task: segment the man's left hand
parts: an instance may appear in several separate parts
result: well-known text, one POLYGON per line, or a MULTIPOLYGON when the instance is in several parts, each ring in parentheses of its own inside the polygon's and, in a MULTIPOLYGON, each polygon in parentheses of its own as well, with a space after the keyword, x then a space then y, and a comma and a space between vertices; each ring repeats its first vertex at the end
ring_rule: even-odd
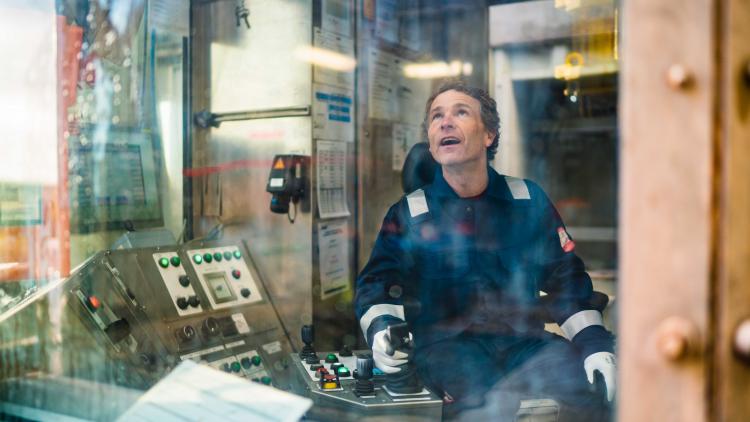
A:
POLYGON ((610 403, 613 399, 615 394, 616 382, 616 363, 615 354, 608 352, 597 352, 586 357, 584 361, 584 367, 589 383, 594 384, 594 371, 599 371, 602 375, 604 379, 607 391, 607 398, 610 403))

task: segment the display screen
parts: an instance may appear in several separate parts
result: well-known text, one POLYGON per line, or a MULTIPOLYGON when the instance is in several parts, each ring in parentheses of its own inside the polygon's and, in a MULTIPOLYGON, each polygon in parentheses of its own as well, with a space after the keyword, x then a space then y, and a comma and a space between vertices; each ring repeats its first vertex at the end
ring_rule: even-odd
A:
POLYGON ((216 303, 223 303, 237 299, 233 291, 227 282, 225 273, 221 272, 219 273, 205 274, 206 282, 210 289, 216 303))
POLYGON ((110 129, 106 136, 97 138, 97 133, 91 126, 81 130, 80 134, 70 137, 69 146, 70 164, 71 231, 79 233, 108 229, 120 229, 124 221, 129 221, 139 228, 157 226, 163 223, 161 206, 158 196, 158 176, 151 136, 146 133, 135 130, 130 131, 110 129))

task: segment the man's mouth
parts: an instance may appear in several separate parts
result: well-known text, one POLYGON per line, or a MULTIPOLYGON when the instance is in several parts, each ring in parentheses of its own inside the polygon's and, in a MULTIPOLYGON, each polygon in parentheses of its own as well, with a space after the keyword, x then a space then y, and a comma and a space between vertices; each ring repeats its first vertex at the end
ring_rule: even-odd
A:
POLYGON ((447 146, 459 144, 460 142, 457 138, 453 138, 449 137, 450 138, 445 138, 441 139, 439 146, 447 146))

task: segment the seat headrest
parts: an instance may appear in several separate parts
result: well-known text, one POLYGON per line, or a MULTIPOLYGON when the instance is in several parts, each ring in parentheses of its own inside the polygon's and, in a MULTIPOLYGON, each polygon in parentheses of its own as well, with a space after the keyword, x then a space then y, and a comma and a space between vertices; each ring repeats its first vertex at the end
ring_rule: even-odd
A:
POLYGON ((433 158, 429 150, 429 146, 427 142, 420 142, 413 145, 406 156, 402 170, 402 187, 405 193, 410 193, 433 181, 435 173, 439 165, 433 158))

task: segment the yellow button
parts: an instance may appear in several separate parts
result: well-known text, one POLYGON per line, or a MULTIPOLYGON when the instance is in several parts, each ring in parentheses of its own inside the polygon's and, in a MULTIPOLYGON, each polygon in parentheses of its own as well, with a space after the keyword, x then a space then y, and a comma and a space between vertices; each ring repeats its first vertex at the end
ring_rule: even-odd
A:
POLYGON ((337 384, 334 382, 327 382, 323 384, 323 389, 333 389, 337 388, 337 384))

